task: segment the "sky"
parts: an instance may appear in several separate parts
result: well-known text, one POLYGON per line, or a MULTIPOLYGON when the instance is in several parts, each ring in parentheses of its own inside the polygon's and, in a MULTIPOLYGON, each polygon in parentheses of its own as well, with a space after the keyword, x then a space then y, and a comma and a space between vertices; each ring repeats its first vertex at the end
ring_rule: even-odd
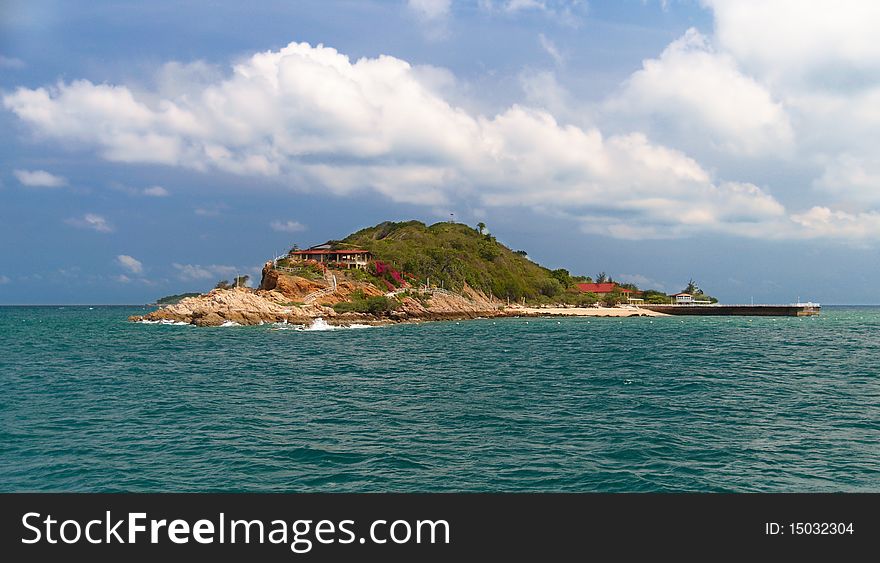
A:
POLYGON ((877 304, 880 270, 880 45, 872 34, 880 20, 880 3, 851 0, 475 0, 268 1, 255 3, 154 0, 148 3, 4 0, 0 10, 0 304, 145 303, 167 294, 210 289, 217 281, 245 273, 257 279, 263 262, 295 245, 310 246, 386 220, 484 222, 498 240, 549 267, 592 276, 605 271, 617 280, 669 292, 680 291, 690 279, 723 302, 877 304))

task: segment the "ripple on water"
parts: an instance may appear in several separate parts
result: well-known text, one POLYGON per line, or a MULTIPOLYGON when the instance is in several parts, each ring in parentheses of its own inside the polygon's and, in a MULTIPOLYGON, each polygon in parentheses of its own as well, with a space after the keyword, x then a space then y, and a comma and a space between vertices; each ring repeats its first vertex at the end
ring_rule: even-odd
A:
POLYGON ((216 330, 130 323, 123 320, 141 308, 0 308, 0 455, 0 490, 101 491, 137 490, 220 491, 880 491, 878 444, 880 437, 880 309, 827 309, 819 319, 705 318, 683 319, 502 319, 386 326, 377 331, 277 325, 216 330))

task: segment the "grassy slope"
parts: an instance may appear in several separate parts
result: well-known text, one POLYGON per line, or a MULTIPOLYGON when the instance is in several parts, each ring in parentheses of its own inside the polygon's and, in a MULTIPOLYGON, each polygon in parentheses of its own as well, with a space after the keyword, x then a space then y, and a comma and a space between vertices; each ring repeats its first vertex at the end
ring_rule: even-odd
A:
POLYGON ((415 275, 422 284, 429 276, 432 285, 443 285, 448 288, 459 289, 464 283, 500 298, 510 297, 516 301, 522 297, 532 299, 544 294, 553 294, 561 289, 549 270, 534 263, 499 243, 493 237, 481 234, 467 225, 444 222, 429 226, 417 221, 398 223, 387 222, 356 232, 340 242, 340 247, 358 247, 371 251, 377 259, 390 263, 395 268, 415 275))

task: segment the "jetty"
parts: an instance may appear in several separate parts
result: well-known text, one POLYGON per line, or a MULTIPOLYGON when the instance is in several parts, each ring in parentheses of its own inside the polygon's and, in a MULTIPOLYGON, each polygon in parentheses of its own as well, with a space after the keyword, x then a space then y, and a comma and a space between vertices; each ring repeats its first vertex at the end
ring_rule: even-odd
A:
POLYGON ((719 316, 812 316, 820 315, 821 305, 817 303, 796 303, 784 305, 758 304, 744 305, 700 304, 639 305, 641 308, 670 315, 719 316))

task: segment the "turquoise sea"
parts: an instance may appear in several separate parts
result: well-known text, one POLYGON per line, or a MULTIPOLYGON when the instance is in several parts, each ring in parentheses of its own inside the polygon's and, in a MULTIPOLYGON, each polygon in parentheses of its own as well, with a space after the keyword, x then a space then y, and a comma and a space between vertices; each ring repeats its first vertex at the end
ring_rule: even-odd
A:
POLYGON ((817 318, 683 317, 611 319, 502 319, 316 331, 265 326, 204 328, 128 323, 125 319, 145 307, 0 307, 0 491, 880 491, 880 308, 825 308, 817 318))

